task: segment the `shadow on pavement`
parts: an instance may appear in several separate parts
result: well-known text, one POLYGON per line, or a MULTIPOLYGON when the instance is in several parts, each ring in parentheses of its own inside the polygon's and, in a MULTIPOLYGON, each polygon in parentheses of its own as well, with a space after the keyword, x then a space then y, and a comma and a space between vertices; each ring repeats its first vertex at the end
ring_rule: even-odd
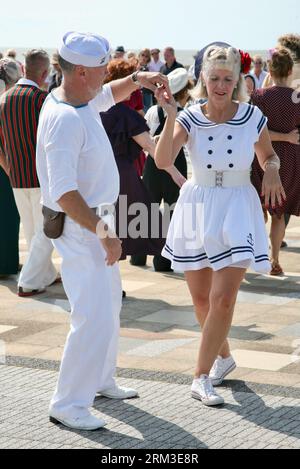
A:
POLYGON ((234 412, 238 415, 243 417, 243 419, 256 425, 263 429, 286 435, 286 436, 296 438, 300 440, 300 407, 290 406, 280 406, 275 409, 267 406, 262 397, 258 395, 244 383, 242 392, 234 390, 232 390, 234 398, 239 405, 226 404, 225 409, 234 412), (249 402, 249 394, 251 394, 253 398, 249 402))
POLYGON ((130 430, 140 434, 140 437, 128 435, 104 428, 94 432, 85 432, 72 430, 62 426, 58 426, 60 430, 80 435, 86 440, 103 445, 111 449, 171 449, 178 446, 178 448, 207 449, 205 444, 179 426, 163 419, 155 416, 124 401, 114 401, 100 397, 95 399, 94 408, 103 415, 111 417, 126 425, 130 430))

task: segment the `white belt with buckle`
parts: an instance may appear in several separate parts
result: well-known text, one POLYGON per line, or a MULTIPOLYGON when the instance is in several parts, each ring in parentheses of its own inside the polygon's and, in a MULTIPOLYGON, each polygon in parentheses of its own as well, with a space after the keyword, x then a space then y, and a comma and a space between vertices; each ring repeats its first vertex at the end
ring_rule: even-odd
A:
POLYGON ((225 187, 225 188, 251 185, 251 174, 249 170, 245 171, 194 171, 192 179, 192 182, 196 185, 204 187, 225 187))

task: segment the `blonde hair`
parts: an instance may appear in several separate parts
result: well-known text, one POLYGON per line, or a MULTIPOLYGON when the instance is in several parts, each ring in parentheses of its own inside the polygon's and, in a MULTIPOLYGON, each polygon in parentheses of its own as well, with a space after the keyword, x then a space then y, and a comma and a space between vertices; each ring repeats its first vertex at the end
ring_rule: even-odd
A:
POLYGON ((237 82, 237 86, 233 93, 232 100, 242 102, 249 102, 249 95, 248 95, 244 76, 241 72, 241 59, 240 52, 236 48, 230 47, 227 48, 214 45, 207 49, 204 55, 202 69, 198 83, 194 90, 190 92, 192 98, 196 100, 201 99, 207 99, 208 95, 206 86, 203 77, 208 77, 212 68, 232 71, 237 82))

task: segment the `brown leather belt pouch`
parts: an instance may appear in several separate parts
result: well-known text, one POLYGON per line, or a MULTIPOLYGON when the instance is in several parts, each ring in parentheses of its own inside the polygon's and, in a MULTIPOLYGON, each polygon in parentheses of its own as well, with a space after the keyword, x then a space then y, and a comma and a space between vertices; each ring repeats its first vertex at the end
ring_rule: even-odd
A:
POLYGON ((47 207, 43 206, 42 211, 44 219, 43 224, 44 234, 50 239, 57 239, 61 237, 63 233, 64 229, 65 217, 65 213, 55 211, 47 207))

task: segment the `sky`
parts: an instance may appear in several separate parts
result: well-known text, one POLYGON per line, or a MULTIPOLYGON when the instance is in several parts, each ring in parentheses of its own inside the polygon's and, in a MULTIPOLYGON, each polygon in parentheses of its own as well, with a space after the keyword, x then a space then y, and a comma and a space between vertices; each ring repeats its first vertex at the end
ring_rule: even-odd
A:
POLYGON ((251 0, 247 1, 233 0, 180 0, 51 0, 45 3, 38 0, 13 0, 12 2, 1 0, 0 15, 0 51, 4 46, 25 48, 34 47, 57 48, 65 31, 73 30, 96 32, 108 38, 112 46, 124 45, 126 49, 139 49, 143 47, 163 47, 171 45, 177 49, 200 49, 210 42, 222 40, 242 49, 255 50, 267 49, 276 45, 276 40, 279 36, 288 32, 300 33, 300 13, 299 0, 251 0))

